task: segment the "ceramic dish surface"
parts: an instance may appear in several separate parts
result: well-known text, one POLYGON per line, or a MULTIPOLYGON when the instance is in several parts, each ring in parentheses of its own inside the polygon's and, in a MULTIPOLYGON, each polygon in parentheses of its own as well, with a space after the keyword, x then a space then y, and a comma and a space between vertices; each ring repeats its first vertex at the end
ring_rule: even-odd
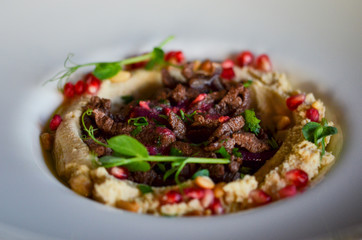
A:
POLYGON ((185 239, 313 239, 340 236, 360 236, 362 220, 361 168, 362 114, 360 104, 362 48, 361 13, 362 5, 361 1, 316 1, 309 5, 301 1, 266 1, 255 3, 240 1, 229 1, 209 3, 202 1, 173 2, 160 0, 135 2, 107 1, 71 1, 53 2, 37 0, 31 2, 25 1, 5 1, 0 11, 1 28, 2 32, 0 64, 2 75, 2 85, 0 97, 1 123, 0 147, 2 152, 0 172, 0 239, 92 239, 121 237, 127 239, 185 239), (330 119, 339 124, 343 133, 343 147, 341 152, 337 151, 337 161, 321 182, 300 196, 271 204, 267 206, 229 215, 203 218, 165 218, 135 214, 118 210, 78 196, 56 179, 44 160, 39 141, 39 135, 45 123, 62 99, 54 84, 41 85, 62 67, 63 58, 70 52, 76 53, 75 62, 108 61, 147 51, 171 33, 177 38, 164 49, 181 49, 188 59, 202 59, 206 56, 219 61, 235 51, 250 50, 258 54, 268 53, 277 70, 286 73, 294 86, 306 92, 312 92, 331 109, 330 119))

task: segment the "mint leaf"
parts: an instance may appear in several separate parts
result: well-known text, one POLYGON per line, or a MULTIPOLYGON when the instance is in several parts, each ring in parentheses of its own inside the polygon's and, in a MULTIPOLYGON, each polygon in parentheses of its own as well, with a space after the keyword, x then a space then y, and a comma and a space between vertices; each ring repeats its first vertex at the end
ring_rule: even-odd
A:
POLYGON ((255 115, 255 114, 254 110, 245 110, 244 115, 245 122, 245 126, 244 127, 245 131, 249 131, 252 132, 257 135, 257 133, 258 135, 260 130, 260 126, 259 124, 261 120, 258 119, 255 115))
POLYGON ((223 158, 230 159, 230 155, 226 150, 224 146, 221 147, 221 148, 216 151, 215 152, 215 153, 219 153, 223 158))
POLYGON ((138 184, 137 188, 138 186, 138 188, 142 193, 143 194, 149 193, 153 192, 153 190, 151 186, 143 184, 138 184))
POLYGON ((145 146, 135 139, 129 136, 125 135, 120 135, 111 138, 107 140, 109 147, 114 151, 122 155, 132 157, 142 157, 147 158, 149 155, 147 150, 145 146))
POLYGON ((199 176, 205 176, 209 177, 210 175, 209 170, 207 169, 202 169, 200 170, 199 170, 193 174, 192 179, 194 179, 199 176))
POLYGON ((310 122, 303 126, 302 131, 304 138, 309 141, 314 143, 315 142, 315 138, 314 133, 315 132, 317 128, 321 126, 319 123, 315 122, 310 122))
POLYGON ((102 80, 115 76, 121 69, 121 67, 119 63, 100 63, 96 65, 96 67, 93 72, 94 76, 102 80))

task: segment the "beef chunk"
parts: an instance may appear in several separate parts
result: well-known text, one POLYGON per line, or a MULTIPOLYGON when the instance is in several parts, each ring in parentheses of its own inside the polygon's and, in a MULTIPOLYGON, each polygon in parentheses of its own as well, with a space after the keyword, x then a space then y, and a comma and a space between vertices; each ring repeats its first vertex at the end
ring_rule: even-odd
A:
POLYGON ((228 136, 234 132, 236 132, 243 128, 243 127, 245 123, 243 116, 238 116, 232 118, 226 122, 222 123, 215 131, 212 136, 210 140, 211 141, 215 138, 219 138, 222 136, 228 136))
MULTIPOLYGON (((106 155, 110 155, 112 154, 112 150, 111 149, 98 144, 92 139, 87 139, 83 141, 88 145, 88 146, 91 152, 93 152, 99 157, 106 155)), ((106 144, 106 140, 104 138, 100 137, 98 137, 97 140, 105 144, 106 144)))
POLYGON ((236 144, 247 149, 249 151, 253 153, 262 152, 270 149, 270 147, 268 143, 257 138, 253 133, 244 132, 240 132, 238 133, 234 133, 233 135, 233 139, 234 139, 236 144))
POLYGON ((186 129, 185 123, 173 112, 171 111, 168 116, 168 120, 174 132, 175 136, 179 139, 185 139, 186 129))
POLYGON ((176 103, 180 103, 184 101, 184 99, 185 101, 187 97, 186 94, 186 89, 182 84, 178 84, 172 91, 171 93, 171 97, 176 103))

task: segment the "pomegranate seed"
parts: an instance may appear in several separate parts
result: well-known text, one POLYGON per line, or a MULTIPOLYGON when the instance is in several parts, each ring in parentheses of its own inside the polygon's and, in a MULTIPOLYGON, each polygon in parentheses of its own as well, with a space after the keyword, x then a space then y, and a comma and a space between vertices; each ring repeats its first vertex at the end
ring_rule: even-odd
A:
POLYGON ((56 114, 56 116, 55 114, 50 122, 49 127, 52 131, 55 131, 58 127, 62 121, 62 119, 60 115, 56 114))
POLYGON ((286 104, 289 110, 293 111, 297 109, 298 106, 302 104, 305 100, 305 95, 303 94, 297 94, 299 95, 295 95, 290 97, 286 99, 286 104))
POLYGON ((73 83, 69 82, 65 84, 64 89, 64 95, 68 98, 72 98, 74 95, 75 91, 73 83))
POLYGON ((97 93, 100 87, 101 83, 101 81, 92 74, 88 74, 85 81, 86 85, 86 89, 87 93, 92 94, 92 95, 97 93))
POLYGON ((306 113, 306 117, 309 119, 313 122, 319 122, 319 114, 318 110, 314 108, 311 108, 307 110, 306 113))
POLYGON ((205 194, 205 190, 201 188, 195 188, 189 187, 191 188, 186 188, 183 190, 185 195, 190 198, 195 199, 199 199, 203 198, 205 194))
POLYGON ((249 195, 252 199, 254 203, 255 204, 259 206, 262 205, 266 204, 271 202, 272 199, 270 195, 269 195, 263 191, 259 189, 255 189, 249 193, 249 195))
POLYGON ((175 61, 177 63, 181 63, 183 62, 185 58, 183 52, 181 51, 172 51, 168 52, 165 56, 165 61, 175 61))
POLYGON ((205 208, 209 207, 214 201, 214 192, 210 189, 204 189, 205 191, 204 196, 201 200, 201 205, 205 208))
POLYGON ((86 85, 84 81, 80 80, 75 84, 74 88, 75 92, 75 93, 79 95, 83 94, 86 88, 86 85))
POLYGON ((299 188, 305 187, 308 183, 308 175, 305 171, 298 169, 294 169, 289 171, 285 174, 286 179, 289 183, 294 185, 299 188))
POLYGON ((257 69, 266 72, 268 72, 272 70, 272 65, 270 60, 268 56, 269 55, 263 54, 256 58, 255 67, 257 69))
POLYGON ((233 69, 234 68, 224 68, 221 74, 221 77, 225 79, 230 80, 235 77, 235 73, 233 69))
POLYGON ((127 168, 121 167, 112 167, 108 169, 108 172, 113 176, 119 179, 124 180, 122 179, 127 179, 129 175, 129 172, 127 168))
POLYGON ((283 188, 278 191, 280 199, 281 198, 285 198, 294 196, 297 192, 297 189, 295 185, 289 185, 283 188))
POLYGON ((173 204, 178 203, 182 201, 182 196, 179 192, 172 190, 171 190, 166 193, 166 194, 162 196, 161 201, 162 204, 173 204))
POLYGON ((221 123, 223 123, 229 120, 231 118, 228 116, 222 116, 218 118, 218 121, 221 123))
POLYGON ((217 215, 222 214, 224 213, 224 209, 219 199, 217 198, 216 197, 209 207, 210 210, 211 208, 212 213, 217 215))
POLYGON ((232 60, 228 59, 227 59, 223 61, 222 64, 221 63, 223 69, 233 68, 232 67, 234 66, 234 62, 232 60))
POLYGON ((249 51, 244 51, 242 52, 238 55, 236 59, 237 63, 237 65, 241 67, 246 66, 247 66, 253 63, 254 57, 254 55, 249 51))
POLYGON ((149 102, 147 101, 139 101, 139 106, 147 110, 151 110, 149 106, 149 102))
POLYGON ((206 93, 201 93, 203 94, 199 94, 191 103, 191 105, 193 105, 205 99, 207 95, 206 93))
POLYGON ((169 108, 164 108, 163 111, 165 114, 165 115, 169 116, 169 114, 170 114, 172 110, 169 108))

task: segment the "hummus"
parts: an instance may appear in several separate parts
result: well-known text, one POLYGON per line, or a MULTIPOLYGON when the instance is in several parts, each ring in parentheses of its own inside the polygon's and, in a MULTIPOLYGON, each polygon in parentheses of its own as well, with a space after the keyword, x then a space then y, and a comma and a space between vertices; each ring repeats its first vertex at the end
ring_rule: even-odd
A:
MULTIPOLYGON (((325 107, 322 101, 315 98, 312 93, 305 94, 305 100, 293 111, 289 110, 286 104, 286 99, 301 92, 292 88, 285 75, 275 72, 262 72, 250 67, 239 67, 233 66, 236 82, 247 79, 253 81, 249 88, 252 92, 252 107, 260 118, 262 126, 272 131, 276 141, 283 143, 274 156, 270 159, 253 175, 246 175, 239 179, 228 183, 208 184, 213 181, 207 177, 199 177, 194 180, 188 180, 181 185, 183 189, 196 187, 205 189, 204 198, 195 198, 170 204, 162 202, 162 197, 166 194, 173 191, 179 191, 180 186, 151 187, 152 191, 143 194, 137 183, 127 180, 120 180, 110 174, 104 167, 100 167, 93 164, 93 158, 87 145, 82 139, 81 118, 84 108, 91 99, 90 95, 79 96, 64 104, 59 113, 63 119, 56 131, 52 150, 54 158, 57 174, 69 184, 70 188, 80 195, 91 198, 104 204, 139 213, 173 216, 190 215, 208 215, 218 213, 231 213, 261 205, 264 194, 270 198, 265 203, 276 200, 281 198, 281 191, 290 185, 290 172, 297 169, 307 174, 309 181, 315 179, 325 167, 332 164, 335 158, 328 150, 322 155, 322 149, 315 144, 305 139, 301 129, 310 121, 305 112, 312 107, 318 111, 320 120, 325 117, 325 107), (219 205, 223 207, 221 211, 218 207, 212 197, 217 197, 219 205)), ((131 95, 137 97, 144 96, 162 86, 160 71, 135 70, 127 81, 114 83, 110 80, 104 80, 97 95, 102 98, 112 99, 112 106, 122 103, 120 96, 131 95)), ((329 137, 326 137, 325 145, 329 144, 329 137)), ((328 126, 333 126, 333 122, 328 122, 328 126)))

